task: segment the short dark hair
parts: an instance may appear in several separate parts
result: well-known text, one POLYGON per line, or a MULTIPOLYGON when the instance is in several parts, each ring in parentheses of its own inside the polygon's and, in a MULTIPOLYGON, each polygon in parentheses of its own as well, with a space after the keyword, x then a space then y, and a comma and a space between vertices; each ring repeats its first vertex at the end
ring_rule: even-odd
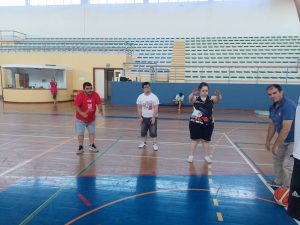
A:
POLYGON ((209 87, 208 83, 204 82, 201 82, 198 87, 199 91, 200 90, 204 87, 206 86, 209 90, 209 87))
POLYGON ((148 82, 144 82, 142 83, 142 87, 143 89, 145 85, 149 85, 150 87, 150 83, 148 82))
POLYGON ((89 82, 84 82, 83 85, 83 89, 85 89, 85 87, 90 86, 91 86, 93 85, 89 82))
POLYGON ((282 87, 278 84, 272 84, 268 86, 267 86, 266 90, 268 91, 269 89, 274 88, 276 88, 280 93, 282 91, 282 87))
POLYGON ((183 95, 183 93, 180 92, 179 95, 181 98, 183 95))

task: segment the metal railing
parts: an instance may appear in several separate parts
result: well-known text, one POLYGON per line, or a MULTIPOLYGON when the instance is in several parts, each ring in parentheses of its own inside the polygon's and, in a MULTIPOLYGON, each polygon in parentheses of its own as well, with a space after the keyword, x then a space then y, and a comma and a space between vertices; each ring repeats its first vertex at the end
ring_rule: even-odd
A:
POLYGON ((1 46, 11 42, 12 43, 14 43, 25 40, 27 35, 23 33, 17 31, 11 30, 0 30, 0 42, 1 46))
POLYGON ((168 82, 193 82, 210 81, 222 83, 266 83, 271 82, 300 84, 300 76, 299 63, 295 66, 232 66, 228 65, 216 66, 207 65, 195 66, 173 66, 159 65, 155 63, 142 64, 130 63, 124 63, 123 65, 124 75, 133 81, 168 82))
POLYGON ((51 51, 72 51, 77 52, 81 51, 86 52, 105 52, 109 53, 114 52, 125 53, 132 56, 134 52, 134 48, 133 43, 126 41, 119 41, 97 40, 93 40, 82 38, 84 39, 69 38, 71 39, 63 38, 44 39, 42 38, 32 39, 28 38, 30 39, 25 39, 21 41, 17 44, 13 46, 1 46, 0 51, 9 52, 35 52, 40 51, 44 52, 51 51))

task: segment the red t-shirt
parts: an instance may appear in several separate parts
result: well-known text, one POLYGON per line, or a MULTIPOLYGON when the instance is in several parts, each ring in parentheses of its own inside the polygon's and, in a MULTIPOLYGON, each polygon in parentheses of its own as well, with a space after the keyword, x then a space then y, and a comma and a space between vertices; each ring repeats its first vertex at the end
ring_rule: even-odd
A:
POLYGON ((53 81, 50 82, 50 88, 51 86, 50 91, 51 89, 51 94, 57 94, 57 82, 53 81))
POLYGON ((102 104, 100 96, 95 92, 93 91, 91 95, 89 96, 87 96, 82 90, 76 97, 74 103, 74 105, 79 107, 80 108, 82 112, 86 112, 88 113, 88 117, 85 118, 82 116, 76 111, 76 118, 86 123, 90 123, 94 121, 95 120, 96 106, 96 105, 101 104, 102 104))

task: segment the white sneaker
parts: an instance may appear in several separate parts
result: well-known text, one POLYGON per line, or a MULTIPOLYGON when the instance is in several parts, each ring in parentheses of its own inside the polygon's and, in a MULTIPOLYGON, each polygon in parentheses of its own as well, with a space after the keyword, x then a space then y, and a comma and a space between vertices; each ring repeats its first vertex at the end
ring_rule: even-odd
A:
POLYGON ((194 156, 192 155, 190 155, 187 160, 189 163, 193 162, 193 160, 194 156))
POLYGON ((89 151, 95 153, 99 152, 94 144, 93 145, 89 145, 89 151))
POLYGON ((137 147, 140 148, 146 148, 147 146, 148 145, 144 142, 143 142, 137 147))
POLYGON ((159 148, 157 144, 153 144, 153 147, 154 151, 158 151, 159 148))
POLYGON ((205 156, 204 159, 207 163, 211 164, 212 162, 211 158, 209 156, 205 156))

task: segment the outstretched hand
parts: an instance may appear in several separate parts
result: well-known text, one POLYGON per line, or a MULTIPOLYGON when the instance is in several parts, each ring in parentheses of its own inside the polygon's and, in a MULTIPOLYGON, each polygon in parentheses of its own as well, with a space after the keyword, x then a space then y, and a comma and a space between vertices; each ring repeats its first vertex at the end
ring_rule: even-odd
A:
POLYGON ((220 96, 221 94, 222 93, 218 90, 216 90, 215 93, 216 96, 220 96))
POLYGON ((199 91, 196 87, 195 89, 192 90, 192 92, 194 95, 200 92, 199 91))

